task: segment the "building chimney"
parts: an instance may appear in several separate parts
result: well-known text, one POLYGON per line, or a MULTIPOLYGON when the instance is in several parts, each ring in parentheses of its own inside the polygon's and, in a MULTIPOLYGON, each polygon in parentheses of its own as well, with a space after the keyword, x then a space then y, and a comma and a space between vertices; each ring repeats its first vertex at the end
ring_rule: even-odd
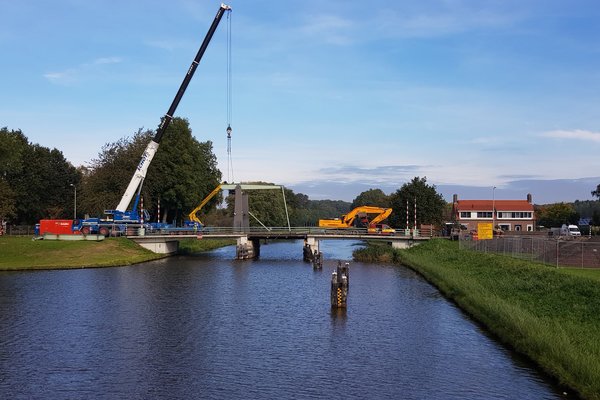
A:
POLYGON ((527 202, 531 204, 532 202, 532 196, 529 192, 527 195, 527 202))

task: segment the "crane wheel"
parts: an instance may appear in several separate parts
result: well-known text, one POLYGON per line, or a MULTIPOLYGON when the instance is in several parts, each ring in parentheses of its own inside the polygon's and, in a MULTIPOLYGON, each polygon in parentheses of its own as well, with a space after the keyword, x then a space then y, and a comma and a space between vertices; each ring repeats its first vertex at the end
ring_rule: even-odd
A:
POLYGON ((109 232, 108 228, 104 227, 101 227, 99 230, 99 234, 105 236, 106 238, 109 234, 109 232))
POLYGON ((82 234, 87 235, 90 233, 90 227, 88 226, 83 226, 81 230, 82 234))

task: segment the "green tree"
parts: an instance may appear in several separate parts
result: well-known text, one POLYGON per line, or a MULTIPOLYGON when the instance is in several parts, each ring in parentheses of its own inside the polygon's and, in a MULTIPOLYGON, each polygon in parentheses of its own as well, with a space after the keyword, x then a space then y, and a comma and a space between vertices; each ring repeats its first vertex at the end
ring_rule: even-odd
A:
POLYGON ((28 143, 26 138, 21 131, 10 131, 5 127, 0 130, 0 222, 12 219, 16 217, 16 194, 12 188, 11 181, 14 185, 14 179, 21 174, 23 164, 22 153, 28 143))
MULTIPOLYGON (((167 222, 176 221, 181 221, 211 192, 220 184, 222 175, 218 168, 211 141, 201 142, 194 138, 188 120, 181 118, 175 118, 167 130, 159 148, 149 168, 145 184, 148 190, 148 197, 152 203, 146 203, 147 207, 152 204, 151 209, 155 211, 158 198, 160 197, 162 220, 167 222)), ((207 210, 215 206, 219 200, 218 196, 207 205, 207 210)))
POLYGON ((380 189, 370 189, 359 194, 353 201, 350 208, 353 209, 360 206, 375 206, 377 207, 388 208, 390 203, 390 198, 380 189))
POLYGON ((417 224, 428 224, 441 225, 446 204, 441 194, 437 193, 435 185, 431 185, 427 184, 426 177, 414 177, 411 182, 406 183, 394 193, 390 195, 390 204, 394 211, 388 220, 392 226, 399 227, 405 226, 407 217, 406 215, 407 201, 409 206, 408 217, 411 226, 414 220, 414 207, 416 202, 417 214, 417 224))
POLYGON ((0 131, 0 178, 3 182, 0 195, 5 196, 2 208, 9 211, 15 223, 33 224, 44 218, 68 218, 71 214, 74 198, 72 184, 78 184, 80 175, 77 170, 66 160, 61 151, 47 148, 38 144, 31 144, 21 131, 14 131, 3 127, 0 131))
POLYGON ((309 207, 307 211, 307 220, 311 221, 310 225, 318 226, 318 219, 324 219, 341 218, 341 216, 351 211, 351 203, 346 201, 338 200, 313 200, 309 202, 309 207))
POLYGON ((101 216, 104 210, 113 209, 117 206, 130 180, 144 150, 153 135, 151 131, 138 130, 131 138, 123 138, 113 143, 104 144, 97 158, 92 160, 90 166, 83 175, 83 183, 80 196, 81 211, 92 216, 101 216))
MULTIPOLYGON (((188 121, 179 117, 173 119, 163 138, 159 148, 150 165, 141 192, 145 207, 156 219, 159 198, 161 210, 161 220, 167 222, 180 222, 220 183, 221 173, 217 168, 216 156, 212 153, 212 141, 200 142, 193 137, 188 121)), ((104 146, 97 159, 93 160, 89 175, 84 177, 85 187, 82 202, 91 215, 100 215, 104 209, 114 209, 119 202, 137 166, 143 151, 154 135, 152 131, 140 129, 133 137, 122 139, 104 146)), ((219 199, 213 199, 206 208, 214 207, 219 199)))
POLYGON ((579 219, 579 215, 575 210, 571 204, 561 202, 559 203, 541 206, 536 212, 538 224, 547 227, 559 227, 563 224, 577 224, 579 219))
POLYGON ((596 197, 600 200, 600 184, 599 184, 594 191, 591 192, 592 195, 596 197))
POLYGON ((15 198, 15 194, 6 181, 3 177, 0 177, 0 223, 4 221, 10 220, 16 216, 15 198))
POLYGON ((600 226, 600 211, 596 210, 593 213, 592 217, 591 224, 595 226, 600 226))
MULTIPOLYGON (((262 189, 244 190, 248 197, 248 206, 251 214, 249 218, 250 226, 260 226, 264 225, 268 227, 280 227, 287 226, 286 205, 288 209, 288 215, 290 212, 290 208, 287 196, 294 197, 292 192, 286 189, 286 202, 284 205, 284 196, 280 188, 274 189, 262 189)), ((226 198, 229 214, 233 215, 235 204, 235 198, 233 190, 230 195, 226 198)), ((271 186, 276 186, 275 184, 262 182, 252 182, 247 184, 271 186)))

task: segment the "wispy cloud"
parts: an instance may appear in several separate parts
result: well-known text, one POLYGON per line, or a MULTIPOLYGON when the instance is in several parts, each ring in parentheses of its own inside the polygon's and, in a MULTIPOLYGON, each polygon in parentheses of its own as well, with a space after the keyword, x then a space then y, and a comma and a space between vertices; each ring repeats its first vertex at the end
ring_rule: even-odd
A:
POLYGON ((331 15, 321 15, 317 16, 312 16, 308 22, 300 28, 300 32, 309 36, 317 36, 327 43, 337 45, 347 45, 353 43, 352 35, 355 24, 350 20, 339 16, 331 15))
POLYGON ((478 2, 448 1, 441 1, 433 7, 422 5, 408 9, 395 10, 391 11, 387 10, 380 20, 382 30, 391 36, 400 37, 433 37, 466 32, 477 29, 492 29, 511 26, 521 18, 515 13, 510 13, 500 8, 490 7, 478 2))
POLYGON ((420 171, 425 167, 416 165, 392 165, 372 167, 367 167, 347 165, 333 167, 323 168, 318 171, 318 175, 323 179, 334 179, 340 182, 354 182, 367 180, 371 182, 391 181, 396 182, 404 180, 408 176, 412 176, 420 171))
POLYGON ((550 138, 563 139, 574 140, 589 141, 593 142, 600 143, 600 132, 596 132, 584 130, 555 130, 542 133, 540 136, 550 138))
POLYGON ((161 39, 163 40, 148 40, 144 42, 147 46, 163 50, 172 51, 183 48, 189 47, 189 44, 178 40, 161 39))
MULTIPOLYGON (((122 61, 123 60, 119 57, 106 57, 104 58, 100 58, 96 59, 91 63, 92 65, 111 64, 121 63, 122 61)), ((83 64, 84 66, 87 64, 83 64)))
POLYGON ((104 65, 117 64, 123 61, 120 57, 113 56, 111 57, 103 57, 95 59, 90 62, 84 63, 74 67, 68 68, 62 71, 58 71, 48 72, 42 75, 50 82, 56 84, 68 85, 73 84, 85 78, 87 74, 97 73, 99 68, 103 68, 104 65))

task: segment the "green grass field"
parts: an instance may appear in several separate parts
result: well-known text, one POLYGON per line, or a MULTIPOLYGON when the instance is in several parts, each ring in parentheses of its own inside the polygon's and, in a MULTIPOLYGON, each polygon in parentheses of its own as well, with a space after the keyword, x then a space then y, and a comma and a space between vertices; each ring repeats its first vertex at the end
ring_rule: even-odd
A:
MULTIPOLYGON (((72 268, 103 267, 128 265, 152 260, 164 257, 166 255, 156 254, 125 238, 108 238, 100 242, 86 241, 33 240, 29 237, 1 236, 0 241, 0 270, 26 270, 72 268)), ((235 244, 235 241, 215 240, 211 239, 205 240, 185 239, 180 242, 180 254, 189 254, 210 250, 228 245, 235 244)))
POLYGON ((371 246, 355 252, 355 258, 362 261, 381 261, 405 264, 420 273, 469 314, 484 325, 502 341, 530 358, 562 384, 573 389, 585 398, 600 399, 600 279, 597 271, 569 269, 559 269, 499 255, 479 253, 459 249, 457 243, 444 240, 434 240, 407 250, 394 251, 388 246, 371 246))
POLYGON ((73 241, 33 240, 29 237, 18 237, 2 236, 0 240, 0 270, 23 270, 69 268, 100 267, 127 265, 157 259, 165 256, 153 253, 124 238, 109 238, 99 242, 89 241, 73 241))

